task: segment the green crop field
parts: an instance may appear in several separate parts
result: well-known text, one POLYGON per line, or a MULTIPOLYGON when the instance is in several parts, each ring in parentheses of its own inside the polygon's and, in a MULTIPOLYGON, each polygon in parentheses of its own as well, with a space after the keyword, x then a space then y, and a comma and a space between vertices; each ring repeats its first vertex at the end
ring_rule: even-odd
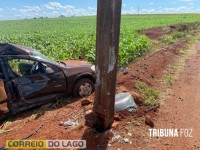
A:
MULTIPOLYGON (((93 15, 89 17, 74 17, 66 18, 44 19, 15 20, 11 21, 0 21, 0 42, 7 42, 27 46, 34 48, 38 50, 44 54, 56 60, 73 59, 83 59, 94 63, 95 59, 96 19, 93 15)), ((200 14, 181 14, 179 15, 122 15, 120 42, 119 63, 121 67, 126 65, 140 55, 148 50, 149 46, 149 41, 147 37, 142 35, 139 35, 138 32, 151 27, 163 26, 183 22, 200 22, 200 14)))

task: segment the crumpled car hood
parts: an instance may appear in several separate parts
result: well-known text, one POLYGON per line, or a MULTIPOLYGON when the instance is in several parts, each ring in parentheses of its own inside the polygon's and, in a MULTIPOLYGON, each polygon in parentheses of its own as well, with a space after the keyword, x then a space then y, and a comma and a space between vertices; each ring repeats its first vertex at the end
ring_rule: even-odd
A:
POLYGON ((84 61, 74 60, 61 60, 60 62, 64 63, 66 66, 67 67, 74 67, 87 66, 89 67, 93 65, 92 64, 88 62, 84 61))
POLYGON ((65 69, 64 70, 64 71, 66 75, 70 75, 82 73, 91 73, 91 74, 95 73, 94 69, 92 69, 92 66, 94 66, 90 63, 85 61, 73 60, 63 60, 65 61, 60 61, 62 65, 62 63, 64 63, 63 66, 67 68, 65 69))

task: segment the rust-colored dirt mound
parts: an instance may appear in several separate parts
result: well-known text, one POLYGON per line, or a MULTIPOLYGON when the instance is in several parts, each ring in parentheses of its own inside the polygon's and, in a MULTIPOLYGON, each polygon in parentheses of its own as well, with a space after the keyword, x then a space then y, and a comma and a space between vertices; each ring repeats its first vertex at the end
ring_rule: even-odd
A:
POLYGON ((172 34, 172 33, 176 31, 181 32, 183 32, 191 30, 197 29, 197 28, 200 24, 200 23, 179 23, 181 24, 172 25, 168 27, 160 27, 150 28, 141 32, 141 34, 147 35, 146 36, 150 39, 154 39, 152 40, 158 39, 164 35, 172 34))
POLYGON ((162 77, 163 72, 169 64, 173 62, 174 58, 175 58, 180 54, 179 49, 184 47, 187 41, 185 40, 180 40, 180 41, 170 46, 167 46, 158 51, 153 53, 149 55, 147 54, 139 59, 138 61, 129 65, 127 70, 126 73, 126 74, 119 76, 117 84, 119 86, 123 85, 128 89, 131 91, 134 87, 134 85, 133 81, 136 80, 140 80, 148 84, 148 85, 152 85, 156 86, 157 82, 156 84, 155 79, 160 79, 161 75, 162 77))
POLYGON ((143 34, 147 36, 148 38, 153 39, 153 40, 158 39, 164 35, 173 33, 175 30, 176 29, 168 27, 165 29, 162 27, 157 27, 155 28, 151 28, 141 32, 141 34, 143 34))

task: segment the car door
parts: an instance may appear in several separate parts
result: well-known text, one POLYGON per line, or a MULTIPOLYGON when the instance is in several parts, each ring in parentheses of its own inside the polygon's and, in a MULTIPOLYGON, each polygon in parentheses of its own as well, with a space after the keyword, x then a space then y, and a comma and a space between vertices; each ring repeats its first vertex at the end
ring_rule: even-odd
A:
POLYGON ((9 112, 8 103, 8 99, 7 94, 5 88, 4 81, 5 83, 5 76, 4 76, 1 64, 2 63, 2 59, 0 57, 0 122, 1 120, 6 118, 9 112))
POLYGON ((66 92, 66 83, 65 76, 62 70, 56 66, 43 62, 36 61, 27 59, 9 59, 7 63, 8 67, 7 68, 8 73, 10 77, 10 82, 12 83, 14 91, 16 92, 15 95, 17 97, 17 101, 12 105, 17 108, 17 107, 21 110, 25 109, 45 103, 54 99, 59 98, 65 96, 66 92), (35 68, 35 70, 30 70, 35 68), (38 66, 33 66, 36 65, 38 66))

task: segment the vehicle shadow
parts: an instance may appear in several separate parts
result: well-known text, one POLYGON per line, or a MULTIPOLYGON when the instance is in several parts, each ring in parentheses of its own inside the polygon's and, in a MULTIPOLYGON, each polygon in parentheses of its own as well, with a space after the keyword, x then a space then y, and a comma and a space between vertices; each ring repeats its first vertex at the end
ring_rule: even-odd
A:
POLYGON ((34 119, 35 120, 39 119, 41 117, 45 114, 46 111, 52 111, 66 106, 70 104, 78 101, 82 99, 79 98, 75 98, 71 97, 69 98, 65 98, 56 100, 45 104, 40 106, 34 107, 30 109, 26 110, 14 115, 10 115, 10 113, 9 112, 5 113, 5 111, 1 110, 0 111, 0 117, 1 115, 0 122, 0 126, 7 120, 11 118, 12 121, 19 120, 21 120, 28 117, 31 117, 33 114, 36 115, 34 119))
POLYGON ((87 126, 87 128, 86 128, 82 137, 82 140, 86 140, 86 149, 89 150, 106 150, 108 145, 109 140, 112 136, 112 134, 109 130, 105 132, 98 132, 96 127, 95 126, 95 114, 93 113, 91 113, 85 116, 85 126, 87 126))

